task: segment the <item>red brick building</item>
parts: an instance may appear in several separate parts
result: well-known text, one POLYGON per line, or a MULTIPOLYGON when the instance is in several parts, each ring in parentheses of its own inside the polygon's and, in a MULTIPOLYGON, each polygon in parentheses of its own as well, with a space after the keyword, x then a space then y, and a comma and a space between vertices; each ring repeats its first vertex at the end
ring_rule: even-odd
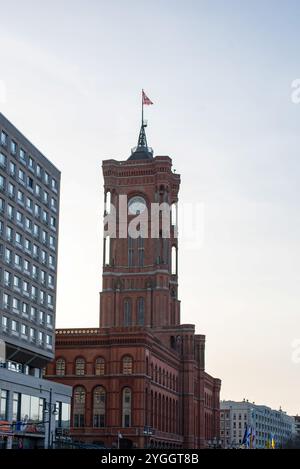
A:
POLYGON ((124 447, 204 448, 214 438, 219 439, 219 397, 221 382, 205 373, 205 336, 196 334, 194 325, 180 323, 180 302, 177 297, 178 285, 177 267, 178 255, 176 208, 181 177, 172 171, 172 160, 167 156, 153 156, 152 150, 147 145, 144 125, 142 125, 138 145, 126 161, 107 160, 103 162, 105 209, 106 221, 114 213, 111 204, 117 209, 116 235, 104 234, 103 259, 103 287, 100 297, 100 328, 56 330, 56 360, 47 367, 47 378, 73 386, 72 419, 72 435, 74 439, 94 443, 102 442, 109 447, 116 446, 119 432, 122 436, 118 442, 124 447), (153 226, 154 213, 149 206, 154 203, 166 203, 172 207, 170 220, 163 225, 162 214, 154 231, 153 226), (142 234, 136 238, 132 233, 127 237, 127 229, 129 224, 142 234), (126 220, 121 214, 122 204, 125 204, 126 220))

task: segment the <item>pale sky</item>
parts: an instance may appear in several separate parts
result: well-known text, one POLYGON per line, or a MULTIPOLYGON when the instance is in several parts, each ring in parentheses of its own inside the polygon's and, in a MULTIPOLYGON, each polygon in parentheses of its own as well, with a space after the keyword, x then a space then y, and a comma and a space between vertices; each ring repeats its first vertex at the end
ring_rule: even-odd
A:
POLYGON ((145 111, 149 122, 148 141, 156 153, 172 156, 177 172, 183 176, 179 201, 201 203, 204 207, 204 241, 200 249, 187 249, 183 242, 180 246, 179 295, 182 302, 182 323, 196 323, 197 332, 207 335, 206 369, 222 381, 222 398, 240 400, 244 398, 279 409, 280 405, 290 413, 300 413, 300 368, 299 353, 293 354, 293 343, 300 340, 299 298, 300 258, 299 180, 300 106, 291 101, 291 82, 300 77, 299 47, 300 37, 299 21, 300 5, 299 1, 253 0, 249 1, 185 0, 126 0, 0 1, 1 20, 0 39, 0 109, 62 172, 57 319, 57 327, 97 327, 101 286, 103 189, 101 161, 108 158, 126 159, 137 140, 140 121, 140 91, 143 87, 155 104, 145 111))

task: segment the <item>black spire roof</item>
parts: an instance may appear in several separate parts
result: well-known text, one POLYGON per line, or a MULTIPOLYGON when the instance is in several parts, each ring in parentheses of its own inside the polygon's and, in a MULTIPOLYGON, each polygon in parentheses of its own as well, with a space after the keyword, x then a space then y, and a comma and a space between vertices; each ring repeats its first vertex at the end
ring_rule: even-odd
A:
POLYGON ((153 159, 153 149, 147 145, 147 141, 145 129, 147 127, 147 123, 143 122, 140 130, 137 147, 133 148, 131 154, 131 156, 127 159, 132 160, 142 160, 153 159))

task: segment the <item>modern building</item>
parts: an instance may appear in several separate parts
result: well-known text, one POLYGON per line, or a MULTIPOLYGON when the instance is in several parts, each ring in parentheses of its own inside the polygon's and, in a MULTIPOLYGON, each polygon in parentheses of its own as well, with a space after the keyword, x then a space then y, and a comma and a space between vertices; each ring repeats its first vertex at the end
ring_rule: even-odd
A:
MULTIPOLYGON (((42 370, 54 356, 57 258, 59 215, 60 171, 27 140, 4 116, 0 113, 0 339, 4 344, 5 350, 2 354, 0 371, 1 415, 0 436, 9 428, 12 435, 19 434, 14 439, 10 438, 8 444, 12 444, 21 439, 20 430, 16 431, 16 421, 22 426, 26 422, 43 422, 44 415, 36 412, 38 395, 41 403, 49 404, 43 389, 47 393, 51 389, 56 400, 62 392, 61 402, 67 403, 66 398, 70 390, 54 383, 49 383, 42 379, 42 370), (31 398, 34 403, 32 412, 28 403, 31 398)), ((35 440, 26 438, 22 444, 35 445, 35 440)))
POLYGON ((298 415, 297 415, 293 418, 295 418, 295 436, 299 442, 300 440, 300 416, 298 415))
POLYGON ((229 401, 221 401, 220 406, 220 434, 223 448, 239 448, 243 443, 243 438, 245 433, 245 429, 251 427, 252 431, 254 430, 255 437, 253 447, 259 449, 268 448, 273 437, 275 443, 275 447, 280 448, 287 442, 293 439, 295 430, 295 422, 294 417, 288 415, 282 410, 274 410, 264 405, 257 405, 246 400, 241 402, 229 401))
POLYGON ((219 396, 221 384, 220 380, 212 377, 205 372, 205 336, 196 334, 194 325, 180 323, 180 302, 178 298, 178 248, 176 210, 181 176, 172 170, 172 159, 167 156, 153 156, 153 150, 147 146, 144 122, 142 124, 137 146, 126 161, 109 160, 103 161, 105 212, 106 222, 114 212, 112 206, 116 207, 118 216, 116 237, 105 232, 103 250, 103 287, 100 297, 100 327, 81 329, 60 329, 56 331, 56 359, 47 366, 47 377, 73 387, 71 434, 74 440, 120 447, 202 448, 219 441, 219 396), (153 236, 150 229, 153 218, 150 208, 152 203, 164 203, 172 207, 172 217, 163 228, 160 220, 157 235, 153 236), (149 222, 143 236, 140 229, 138 237, 128 236, 128 227, 140 216, 149 222), (122 206, 126 219, 121 220, 122 206), (125 235, 120 234, 125 227, 125 235))

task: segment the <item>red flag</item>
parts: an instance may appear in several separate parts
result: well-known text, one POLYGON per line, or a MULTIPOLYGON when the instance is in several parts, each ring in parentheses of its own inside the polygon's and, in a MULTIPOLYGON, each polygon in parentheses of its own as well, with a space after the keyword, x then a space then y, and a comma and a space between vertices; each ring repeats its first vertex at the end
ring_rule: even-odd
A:
POLYGON ((143 90, 142 91, 142 96, 143 104, 146 105, 153 105, 153 103, 147 96, 143 90))

